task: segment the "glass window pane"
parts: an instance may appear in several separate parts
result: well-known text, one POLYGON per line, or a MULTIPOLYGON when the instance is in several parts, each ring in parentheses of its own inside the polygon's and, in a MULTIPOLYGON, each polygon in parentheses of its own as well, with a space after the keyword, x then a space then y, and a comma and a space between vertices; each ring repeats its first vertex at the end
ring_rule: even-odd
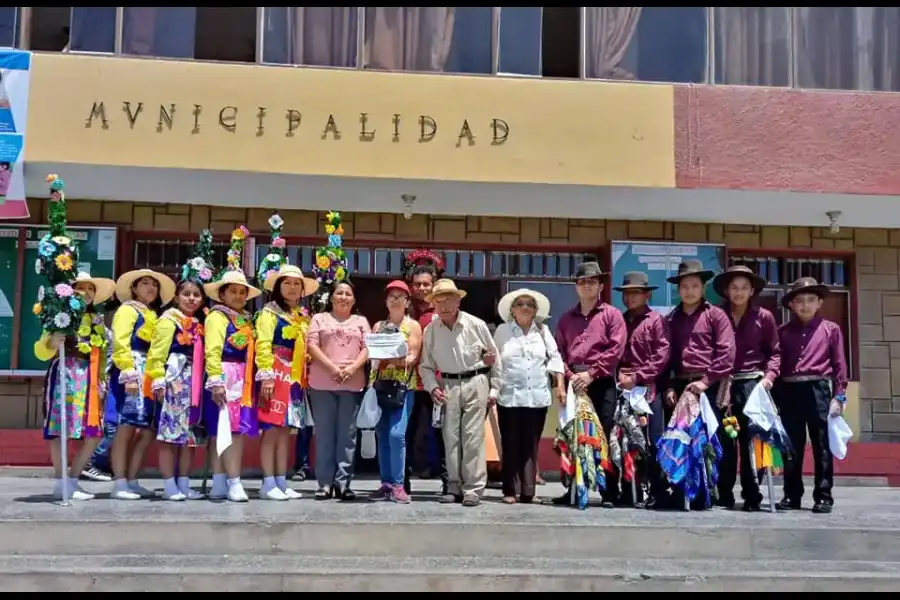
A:
POLYGON ((358 7, 265 7, 264 39, 263 60, 268 63, 331 67, 355 67, 357 63, 357 41, 358 7))
POLYGON ((16 36, 17 28, 16 23, 18 7, 0 7, 0 47, 16 47, 16 36))
POLYGON ((164 57, 171 58, 194 58, 194 53, 196 22, 196 7, 125 7, 123 27, 123 53, 131 55, 164 57))
POLYGON ((111 53, 115 52, 116 11, 116 7, 71 7, 71 17, 69 51, 111 53))
POLYGON ((366 68, 402 71, 417 71, 471 73, 491 73, 491 39, 492 7, 367 7, 365 23, 366 68))
POLYGON ((500 12, 499 31, 499 72, 508 74, 541 75, 541 65, 542 7, 502 7, 500 12))
POLYGON ((707 12, 705 7, 586 7, 585 37, 586 54, 585 59, 586 76, 592 78, 689 83, 703 83, 706 78, 707 52, 707 12))
POLYGON ((256 63, 257 7, 219 7, 196 7, 193 59, 202 60, 251 63, 256 63))
POLYGON ((791 40, 790 7, 714 7, 715 23, 715 84, 785 86, 790 84, 791 40))
POLYGON ((900 91, 900 70, 898 66, 900 43, 900 7, 796 7, 798 39, 796 80, 799 87, 813 88, 875 91, 900 91))

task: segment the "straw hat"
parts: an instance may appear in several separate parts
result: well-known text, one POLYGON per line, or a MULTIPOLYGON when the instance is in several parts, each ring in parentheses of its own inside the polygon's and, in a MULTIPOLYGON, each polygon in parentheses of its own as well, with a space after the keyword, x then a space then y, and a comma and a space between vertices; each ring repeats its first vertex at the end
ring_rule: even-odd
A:
POLYGON ((249 284, 243 271, 230 269, 223 273, 221 277, 215 282, 204 284, 204 290, 208 297, 218 302, 222 302, 220 295, 221 288, 230 284, 242 285, 248 289, 248 294, 247 299, 251 300, 261 295, 262 291, 255 287, 249 284))
POLYGON ((550 311, 550 301, 545 295, 539 292, 525 288, 511 291, 502 297, 498 304, 498 313, 503 320, 507 322, 512 319, 511 311, 515 300, 521 297, 529 297, 535 300, 536 306, 535 320, 545 320, 549 317, 550 311))
POLYGON ((679 264, 677 275, 667 278, 667 282, 674 284, 678 284, 684 277, 693 276, 699 277, 704 284, 714 277, 716 273, 712 270, 704 269, 702 261, 694 259, 687 259, 679 264))
POLYGON ((743 265, 736 265, 721 273, 714 278, 712 283, 714 291, 721 297, 727 299, 727 290, 732 280, 738 277, 743 277, 749 280, 754 291, 754 294, 759 294, 765 287, 768 283, 766 279, 758 275, 748 267, 743 265))
POLYGON ((456 295, 461 299, 465 297, 467 293, 463 290, 458 289, 454 281, 450 279, 442 278, 435 282, 433 286, 432 291, 426 298, 426 302, 432 302, 435 297, 443 295, 456 295))
POLYGON ((807 293, 817 295, 820 299, 824 299, 830 292, 828 286, 821 284, 814 278, 810 277, 803 277, 794 282, 791 286, 790 290, 785 293, 781 300, 782 306, 786 308, 790 308, 790 302, 799 294, 807 293))
POLYGON ((106 301, 112 296, 116 289, 116 282, 111 279, 105 278, 93 278, 89 273, 83 272, 79 272, 72 284, 73 287, 80 283, 88 283, 94 286, 95 292, 93 304, 101 304, 106 301))
POLYGON ((131 287, 132 288, 133 283, 144 277, 149 277, 157 281, 159 285, 159 296, 163 304, 171 302, 175 295, 176 284, 171 278, 164 274, 148 269, 137 269, 122 274, 117 280, 115 284, 115 292, 116 296, 120 302, 125 302, 133 299, 131 287))
POLYGON ((287 277, 303 280, 303 298, 313 294, 319 289, 319 283, 316 279, 304 276, 302 270, 296 266, 287 264, 283 264, 276 270, 271 270, 266 276, 263 287, 267 292, 273 292, 279 279, 287 277))

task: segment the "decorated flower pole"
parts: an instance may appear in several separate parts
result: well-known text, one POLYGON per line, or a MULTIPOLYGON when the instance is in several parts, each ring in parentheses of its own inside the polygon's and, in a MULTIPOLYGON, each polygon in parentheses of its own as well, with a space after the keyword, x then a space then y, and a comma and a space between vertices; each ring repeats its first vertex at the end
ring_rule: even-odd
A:
POLYGON ((38 245, 38 258, 35 265, 36 272, 45 275, 49 283, 40 287, 37 294, 38 301, 32 311, 39 317, 43 330, 49 334, 52 342, 58 344, 58 394, 60 405, 60 424, 62 503, 67 506, 69 496, 67 418, 66 395, 65 340, 67 336, 74 335, 74 329, 80 324, 86 305, 81 296, 75 293, 73 286, 78 260, 78 251, 67 231, 67 219, 64 181, 53 174, 46 177, 50 190, 49 221, 49 233, 42 238, 38 245))
POLYGON ((320 247, 317 251, 313 268, 313 272, 320 283, 320 289, 325 290, 319 296, 317 300, 319 312, 324 310, 328 299, 327 288, 336 282, 344 281, 348 276, 347 262, 342 239, 344 231, 341 222, 340 212, 331 211, 326 214, 325 232, 328 236, 326 246, 320 247))
POLYGON ((269 218, 268 223, 270 227, 271 241, 268 253, 261 261, 257 271, 257 283, 261 286, 265 283, 265 279, 269 272, 278 270, 286 261, 284 254, 286 243, 284 239, 281 235, 281 231, 284 223, 283 219, 276 213, 269 218))

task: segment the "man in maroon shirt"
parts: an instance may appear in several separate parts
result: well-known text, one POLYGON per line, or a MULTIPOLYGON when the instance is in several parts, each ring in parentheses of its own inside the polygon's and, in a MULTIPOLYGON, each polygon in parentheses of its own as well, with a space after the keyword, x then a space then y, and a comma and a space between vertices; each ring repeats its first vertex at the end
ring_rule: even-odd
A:
MULTIPOLYGON (((442 495, 446 495, 448 478, 443 437, 438 431, 436 435, 428 436, 429 429, 433 431, 431 425, 433 402, 431 395, 423 389, 421 375, 417 379, 417 387, 414 394, 414 404, 407 426, 407 463, 405 485, 405 490, 409 494, 411 490, 410 477, 417 449, 424 449, 427 459, 428 438, 433 437, 436 443, 439 462, 440 476, 442 483, 442 495)), ((443 271, 443 260, 441 256, 429 250, 415 250, 407 256, 407 273, 412 295, 411 316, 418 321, 423 330, 435 317, 434 307, 425 299, 431 294, 434 282, 443 271)))
POLYGON ((780 377, 774 386, 773 393, 786 432, 790 438, 793 452, 785 467, 784 490, 785 497, 776 505, 779 510, 799 510, 804 492, 802 472, 808 428, 814 460, 814 513, 828 513, 832 512, 833 456, 829 445, 828 428, 828 417, 842 415, 845 403, 848 374, 842 333, 838 325, 819 316, 819 312, 829 291, 828 287, 808 276, 796 281, 782 299, 782 304, 793 312, 792 319, 779 329, 782 358, 780 377))
MULTIPOLYGON (((705 269, 699 260, 688 259, 679 264, 678 274, 666 280, 670 283, 677 285, 680 302, 666 317, 671 344, 671 348, 665 397, 665 414, 667 423, 680 396, 688 389, 699 396, 704 392, 712 405, 723 405, 727 397, 727 385, 723 387, 732 372, 736 353, 734 332, 727 315, 723 310, 709 303, 705 298, 705 285, 714 275, 714 271, 705 269)), ((671 502, 676 507, 684 505, 681 490, 677 490, 669 499, 657 499, 657 503, 661 508, 671 502)), ((706 509, 705 499, 698 496, 693 504, 696 509, 706 509)))
MULTIPOLYGON (((665 488, 656 458, 656 445, 664 430, 664 419, 661 400, 656 389, 656 382, 668 364, 670 348, 669 336, 663 317, 648 306, 652 292, 658 287, 649 285, 647 274, 642 272, 628 272, 624 276, 622 285, 613 289, 621 292, 626 311, 624 315, 627 333, 627 343, 618 371, 618 384, 621 389, 629 390, 637 386, 647 387, 646 398, 652 411, 648 426, 649 447, 647 457, 650 494, 643 506, 651 508, 655 505, 654 497, 659 497, 665 488)), ((633 503, 639 498, 632 498, 633 503)))
MULTIPOLYGON (((615 423, 613 419, 617 401, 616 369, 624 353, 627 339, 626 326, 622 314, 612 306, 599 300, 603 287, 601 278, 605 275, 597 262, 585 262, 578 266, 575 276, 579 304, 562 315, 558 324, 555 338, 566 369, 566 378, 577 392, 585 391, 591 400, 607 436, 615 423)), ((612 506, 618 499, 618 481, 612 473, 607 478, 607 488, 603 495, 603 506, 612 506)), ((569 492, 552 501, 556 504, 566 504, 570 502, 569 492)))
MULTIPOLYGON (((757 475, 753 470, 750 455, 752 451, 748 420, 743 414, 744 405, 759 382, 769 391, 779 375, 781 355, 776 319, 771 312, 752 301, 767 286, 767 281, 745 266, 734 266, 714 278, 713 287, 717 294, 727 301, 724 308, 734 330, 736 345, 735 361, 730 386, 730 409, 733 416, 737 417, 740 429, 736 448, 735 441, 728 436, 723 427, 719 427, 718 435, 723 451, 719 467, 718 491, 720 506, 731 509, 735 506, 734 490, 740 453, 740 477, 744 512, 758 511, 762 500, 757 475)), ((716 408, 720 421, 725 410, 716 408)))

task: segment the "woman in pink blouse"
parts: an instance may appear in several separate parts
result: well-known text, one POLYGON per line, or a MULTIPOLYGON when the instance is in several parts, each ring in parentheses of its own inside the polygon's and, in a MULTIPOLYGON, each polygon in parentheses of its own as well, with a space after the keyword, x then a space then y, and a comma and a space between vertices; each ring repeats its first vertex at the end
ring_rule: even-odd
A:
POLYGON ((366 383, 364 367, 369 357, 365 344, 365 335, 371 332, 370 325, 364 317, 355 313, 355 296, 353 287, 347 280, 334 284, 329 296, 326 311, 315 315, 311 320, 307 340, 308 350, 311 357, 308 374, 309 395, 315 424, 315 470, 319 487, 315 495, 316 499, 323 500, 334 497, 343 500, 354 500, 356 495, 349 489, 353 474, 357 435, 356 421, 366 383))

